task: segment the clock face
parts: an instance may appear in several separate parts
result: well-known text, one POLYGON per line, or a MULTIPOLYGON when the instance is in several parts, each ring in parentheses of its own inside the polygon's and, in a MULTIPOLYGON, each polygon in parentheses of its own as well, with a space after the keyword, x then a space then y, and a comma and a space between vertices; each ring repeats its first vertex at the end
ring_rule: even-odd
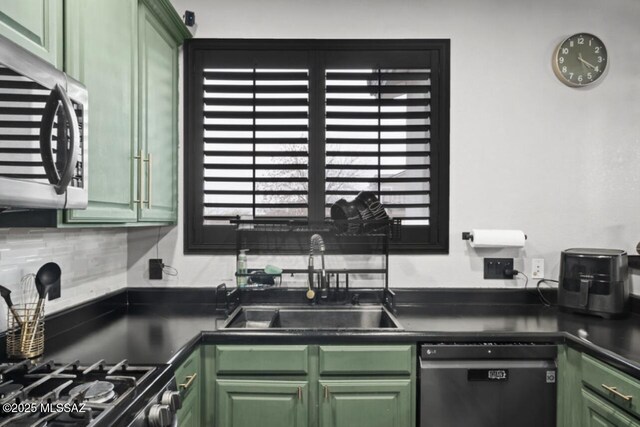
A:
POLYGON ((568 86, 575 87, 587 86, 598 80, 603 74, 606 68, 608 62, 608 58, 606 48, 603 42, 596 36, 586 33, 579 33, 569 37, 560 44, 556 50, 553 61, 554 72, 560 80, 568 86))

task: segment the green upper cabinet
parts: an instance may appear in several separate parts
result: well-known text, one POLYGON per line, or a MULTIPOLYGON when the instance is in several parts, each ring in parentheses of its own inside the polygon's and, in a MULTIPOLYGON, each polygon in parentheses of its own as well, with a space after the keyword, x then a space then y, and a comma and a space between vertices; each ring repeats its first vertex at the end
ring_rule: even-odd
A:
POLYGON ((226 427, 307 427, 309 423, 308 382, 301 381, 217 379, 217 426, 226 427))
POLYGON ((320 380, 319 384, 320 408, 320 427, 410 427, 414 425, 412 415, 413 411, 412 392, 411 394, 412 380, 404 379, 346 380, 320 380))
POLYGON ((175 223, 177 219, 178 121, 178 47, 190 34, 168 0, 65 0, 65 71, 86 85, 89 93, 88 149, 89 203, 88 209, 65 211, 64 223, 126 225, 152 223, 175 223))
POLYGON ((62 69, 63 55, 63 0, 0 0, 0 34, 48 61, 57 67, 62 69))
POLYGON ((89 207, 85 210, 66 210, 66 222, 88 222, 97 223, 128 222, 137 221, 137 207, 134 202, 138 170, 134 157, 137 150, 137 64, 136 60, 138 0, 65 0, 65 69, 68 74, 81 82, 87 87, 89 95, 88 137, 89 207))
POLYGON ((139 221, 177 222, 178 131, 178 46, 182 39, 181 35, 172 33, 169 28, 157 15, 153 13, 145 2, 140 3, 138 36, 139 62, 139 120, 140 150, 142 154, 142 201, 139 206, 139 221))
MULTIPOLYGON (((61 226, 119 226, 177 223, 178 127, 178 50, 183 41, 191 35, 169 0, 0 0, 0 33, 48 60, 88 87, 87 149, 88 159, 85 169, 88 179, 88 208, 84 210, 49 211, 38 214, 56 218, 45 222, 61 226)), ((21 220, 19 225, 30 226, 21 220)), ((43 218, 35 218, 39 225, 43 218)))

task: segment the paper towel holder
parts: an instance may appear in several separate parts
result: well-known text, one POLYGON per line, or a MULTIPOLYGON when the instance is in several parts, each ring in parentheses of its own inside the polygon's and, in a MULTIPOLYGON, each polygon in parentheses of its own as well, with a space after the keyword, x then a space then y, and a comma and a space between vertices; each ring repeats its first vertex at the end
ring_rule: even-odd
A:
MULTIPOLYGON (((462 232, 462 240, 471 241, 473 241, 473 234, 470 232, 462 232)), ((526 234, 525 233, 524 237, 526 241, 528 238, 526 234)))

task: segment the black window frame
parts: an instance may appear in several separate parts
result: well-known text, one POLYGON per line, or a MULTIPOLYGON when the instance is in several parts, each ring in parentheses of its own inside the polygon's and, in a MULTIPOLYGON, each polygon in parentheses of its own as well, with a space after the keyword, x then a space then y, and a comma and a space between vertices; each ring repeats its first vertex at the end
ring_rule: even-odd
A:
MULTIPOLYGON (((292 56, 301 57, 307 52, 310 78, 309 129, 309 172, 320 178, 309 183, 309 221, 321 221, 316 212, 321 212, 317 205, 321 204, 324 213, 325 195, 324 181, 325 169, 324 73, 327 66, 322 61, 322 55, 314 55, 308 52, 335 53, 337 57, 349 58, 349 51, 369 51, 380 52, 421 51, 430 56, 432 79, 438 80, 433 86, 431 97, 437 108, 432 108, 431 124, 432 130, 430 151, 430 170, 432 183, 430 189, 430 226, 403 226, 403 236, 411 236, 412 227, 421 227, 426 231, 419 237, 425 241, 407 241, 391 242, 390 253, 425 254, 449 254, 449 241, 450 103, 450 40, 444 39, 291 40, 269 39, 192 39, 185 42, 184 55, 184 254, 233 254, 237 249, 234 226, 205 225, 203 219, 203 156, 204 148, 203 139, 202 72, 210 55, 228 54, 234 58, 242 57, 245 51, 249 62, 252 54, 258 55, 270 52, 292 52, 292 56)), ((290 247, 282 246, 276 251, 258 241, 269 241, 268 236, 258 236, 255 247, 248 247, 258 253, 301 254, 308 248, 294 241, 290 247)), ((352 245, 346 253, 370 253, 368 249, 360 245, 352 245)), ((277 67, 283 67, 282 62, 276 62, 277 67)))

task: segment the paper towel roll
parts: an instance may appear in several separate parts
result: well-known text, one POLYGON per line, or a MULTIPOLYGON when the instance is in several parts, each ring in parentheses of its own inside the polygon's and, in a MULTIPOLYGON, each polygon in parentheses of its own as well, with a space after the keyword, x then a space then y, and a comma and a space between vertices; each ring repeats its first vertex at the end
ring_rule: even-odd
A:
POLYGON ((472 229, 471 234, 472 238, 470 242, 471 247, 478 248, 488 248, 511 247, 524 247, 526 238, 524 232, 520 230, 504 230, 482 229, 472 229))

